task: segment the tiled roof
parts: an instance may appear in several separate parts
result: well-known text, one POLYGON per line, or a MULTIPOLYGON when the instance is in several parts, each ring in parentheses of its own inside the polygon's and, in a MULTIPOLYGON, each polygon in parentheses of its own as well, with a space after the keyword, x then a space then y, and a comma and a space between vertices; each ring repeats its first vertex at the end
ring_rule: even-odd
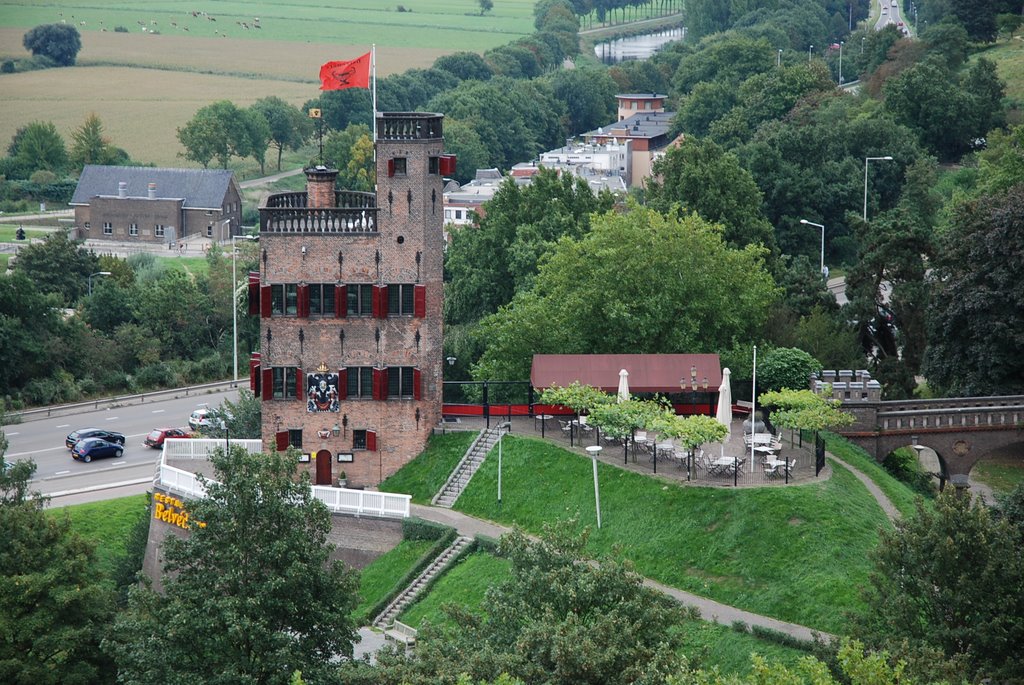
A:
POLYGON ((547 388, 556 384, 564 388, 576 381, 610 392, 617 391, 620 369, 626 369, 629 374, 628 381, 631 392, 679 392, 681 379, 689 382, 692 367, 696 367, 696 377, 702 388, 704 377, 708 382, 708 387, 717 390, 723 378, 718 354, 612 354, 546 355, 538 354, 533 357, 531 373, 531 383, 534 388, 547 388))
POLYGON ((156 198, 161 199, 183 199, 185 209, 220 209, 233 179, 233 172, 229 170, 209 169, 190 169, 120 166, 85 165, 71 201, 71 205, 88 205, 91 198, 98 196, 117 197, 119 193, 119 183, 125 181, 127 196, 133 198, 147 198, 149 183, 156 183, 156 198))
POLYGON ((675 112, 646 112, 636 114, 621 121, 616 122, 583 134, 584 139, 589 140, 595 137, 625 137, 641 139, 646 138, 656 138, 666 135, 670 129, 675 112))

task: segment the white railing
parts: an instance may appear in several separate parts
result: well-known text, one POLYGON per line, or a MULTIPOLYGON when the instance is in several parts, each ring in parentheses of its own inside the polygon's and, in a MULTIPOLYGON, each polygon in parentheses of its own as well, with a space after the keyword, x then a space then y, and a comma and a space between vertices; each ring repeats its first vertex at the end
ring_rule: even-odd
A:
MULTIPOLYGON (((406 518, 410 516, 411 495, 318 486, 312 486, 312 495, 324 503, 331 512, 387 518, 406 518)), ((156 482, 167 489, 194 498, 206 497, 206 491, 195 473, 168 465, 166 460, 173 459, 207 460, 211 451, 224 446, 225 440, 203 439, 183 439, 176 438, 165 440, 161 462, 156 482)), ((260 440, 231 440, 231 444, 245 447, 250 453, 259 454, 264 450, 260 440)), ((207 483, 217 482, 208 478, 207 483)))
POLYGON ((312 486, 313 496, 324 503, 330 511, 337 513, 346 513, 361 516, 374 516, 388 518, 407 518, 410 514, 411 495, 328 487, 330 486, 312 486))
MULTIPOLYGON (((164 441, 162 460, 165 464, 168 459, 196 459, 207 460, 214 449, 224 448, 226 441, 219 439, 204 439, 170 438, 164 441)), ((251 454, 258 454, 263 452, 263 445, 261 440, 243 439, 231 439, 230 444, 238 446, 244 446, 251 454)))

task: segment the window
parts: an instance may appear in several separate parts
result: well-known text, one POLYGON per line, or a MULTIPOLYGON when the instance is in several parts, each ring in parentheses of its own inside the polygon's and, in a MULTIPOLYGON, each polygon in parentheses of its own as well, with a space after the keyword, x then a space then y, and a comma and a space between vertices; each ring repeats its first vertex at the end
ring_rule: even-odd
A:
POLYGON ((448 209, 444 210, 444 217, 447 221, 452 219, 452 210, 448 209))
POLYGON ((356 316, 372 316, 373 285, 368 284, 347 284, 347 314, 349 317, 356 316))
POLYGON ((371 398, 373 390, 372 385, 373 378, 372 367, 349 367, 346 369, 347 383, 346 397, 350 398, 371 398))
POLYGON ((212 237, 213 235, 213 226, 212 224, 208 224, 207 229, 207 237, 212 237))
POLYGON ((288 429, 288 443, 296 448, 301 449, 303 445, 302 441, 303 433, 302 429, 288 429))
POLYGON ((433 175, 438 175, 440 172, 440 158, 435 156, 431 156, 428 160, 428 174, 433 175))
POLYGON ((353 449, 362 450, 367 449, 367 430, 353 430, 353 443, 352 445, 353 449))
POLYGON ((335 286, 333 283, 327 284, 314 283, 309 285, 309 297, 310 301, 309 312, 310 316, 329 316, 333 317, 335 314, 335 286))
POLYGON ((407 172, 407 160, 403 157, 397 157, 388 160, 388 168, 389 176, 405 176, 407 172))
POLYGON ((414 315, 414 285, 410 284, 392 284, 387 286, 388 298, 388 314, 397 316, 404 315, 410 316, 414 315))
POLYGON ((272 399, 293 399, 297 398, 296 387, 297 369, 294 367, 272 367, 272 399))
POLYGON ((390 367, 387 369, 388 391, 388 397, 393 397, 412 398, 414 395, 414 367, 390 367))
POLYGON ((113 231, 111 222, 103 222, 103 235, 112 235, 113 231))
POLYGON ((131 223, 129 226, 129 234, 132 236, 137 236, 139 232, 138 231, 138 224, 136 223, 131 223))
POLYGON ((298 289, 297 284, 275 284, 271 286, 271 312, 275 315, 297 315, 298 309, 298 289))
POLYGON ((156 224, 155 226, 154 235, 157 237, 165 237, 165 226, 161 224, 156 224))
POLYGON ((463 211, 461 210, 455 210, 455 219, 458 220, 462 220, 463 218, 463 211))

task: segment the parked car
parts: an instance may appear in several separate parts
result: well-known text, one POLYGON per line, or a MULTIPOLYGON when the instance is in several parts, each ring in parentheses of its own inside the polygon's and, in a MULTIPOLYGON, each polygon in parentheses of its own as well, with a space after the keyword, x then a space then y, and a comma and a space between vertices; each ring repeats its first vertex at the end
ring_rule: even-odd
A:
POLYGON ((68 449, 72 449, 76 443, 84 439, 91 438, 100 438, 106 441, 119 444, 123 446, 125 442, 125 436, 120 433, 104 429, 92 428, 87 428, 74 431, 66 436, 65 444, 68 449))
POLYGON ((143 442, 144 445, 153 448, 161 448, 167 438, 192 438, 192 433, 184 428, 159 428, 152 431, 147 435, 143 442))
POLYGON ((72 457, 76 460, 80 460, 87 463, 92 461, 93 459, 111 457, 117 458, 123 454, 123 445, 115 442, 111 442, 101 438, 86 438, 77 442, 71 451, 72 457))
POLYGON ((193 430, 197 430, 203 427, 208 427, 211 425, 210 416, 211 410, 207 408, 199 408, 192 412, 188 420, 188 424, 193 430))

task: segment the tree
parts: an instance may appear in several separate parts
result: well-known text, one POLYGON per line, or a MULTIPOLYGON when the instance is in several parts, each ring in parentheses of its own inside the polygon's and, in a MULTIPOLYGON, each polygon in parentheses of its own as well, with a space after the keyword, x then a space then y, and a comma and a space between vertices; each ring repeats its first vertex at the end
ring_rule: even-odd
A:
POLYGON ((297 108, 289 104, 277 96, 269 96, 256 101, 250 108, 261 114, 269 126, 269 137, 271 146, 277 150, 277 170, 280 171, 282 155, 285 149, 298 150, 309 138, 312 134, 312 121, 297 108))
POLYGON ((487 12, 493 9, 493 0, 477 0, 480 7, 480 16, 482 16, 487 12))
POLYGON ((481 614, 454 607, 444 609, 451 621, 439 626, 426 626, 419 633, 414 657, 394 652, 379 655, 380 683, 419 685, 454 682, 461 673, 471 682, 499 679, 503 674, 526 683, 616 685, 631 683, 665 683, 668 675, 682 671, 686 662, 679 654, 683 609, 676 603, 645 588, 631 566, 614 558, 601 558, 594 564, 583 561, 586 536, 570 533, 573 522, 547 527, 538 542, 517 531, 501 537, 498 554, 510 561, 509 578, 487 590, 481 614))
POLYGON ((655 162, 652 175, 647 184, 647 202, 650 207, 664 213, 671 212, 694 211, 707 221, 722 224, 724 228, 724 239, 729 245, 739 248, 749 244, 759 244, 771 251, 774 247, 773 229, 761 212, 762 195, 750 173, 742 168, 737 158, 711 141, 687 138, 677 145, 671 147, 662 158, 655 162))
POLYGON ((140 587, 129 594, 128 608, 119 618, 105 645, 118 661, 120 682, 133 683, 174 680, 180 682, 287 683, 296 669, 312 682, 326 682, 338 656, 351 656, 355 632, 350 616, 356 606, 357 576, 340 561, 331 561, 330 514, 312 495, 308 474, 295 478, 296 453, 251 454, 236 445, 226 453, 218 449, 211 458, 217 482, 207 481, 207 498, 188 502, 191 524, 187 539, 168 536, 164 546, 163 593, 140 587))
POLYGON ((49 235, 41 242, 25 246, 19 253, 15 266, 17 271, 29 278, 42 293, 58 295, 63 307, 71 307, 87 292, 89 275, 99 271, 97 256, 69 239, 62 230, 49 235))
POLYGON ((43 24, 30 29, 23 37, 23 46, 35 56, 41 56, 51 59, 59 66, 73 66, 81 46, 81 38, 79 32, 74 26, 63 24, 43 24))
POLYGON ((252 439, 261 440, 261 427, 262 403, 249 389, 240 389, 237 401, 224 400, 221 405, 210 412, 211 425, 203 429, 203 434, 213 438, 252 439), (226 431, 220 427, 222 420, 226 427, 226 431))
POLYGON ((338 185, 344 189, 369 192, 373 190, 376 179, 375 175, 372 139, 370 129, 362 124, 351 124, 342 131, 331 131, 324 141, 324 154, 325 160, 339 170, 338 185))
POLYGON ((78 170, 88 164, 106 165, 115 163, 120 157, 119 151, 103 133, 103 124, 97 115, 93 111, 86 119, 81 126, 72 133, 72 145, 69 156, 69 160, 72 167, 78 170))
POLYGON ((810 374, 820 374, 823 365, 802 349, 791 348, 773 348, 766 353, 758 366, 758 386, 765 391, 787 389, 797 390, 809 388, 810 374))
POLYGON ((446 71, 460 80, 470 80, 485 81, 493 77, 493 72, 484 60, 479 54, 470 52, 458 52, 440 57, 433 64, 434 69, 446 71))
MULTIPOLYGON (((51 516, 44 511, 45 497, 29 489, 36 467, 32 461, 18 461, 8 468, 0 467, 0 554, 0 681, 14 685, 81 684, 113 682, 115 676, 110 662, 99 649, 101 637, 107 633, 113 613, 113 597, 97 567, 93 546, 73 532, 67 515, 51 516)), ((0 432, 0 464, 6 466, 2 454, 7 442, 0 432)))
POLYGON ((992 678, 993 682, 1013 682, 1024 670, 1024 657, 1018 647, 1024 636, 1024 559, 1020 553, 1020 533, 1006 520, 995 521, 987 507, 979 500, 953 492, 950 487, 928 508, 918 499, 915 514, 896 521, 894 531, 881 531, 881 540, 873 556, 874 570, 865 593, 865 612, 856 619, 854 630, 870 647, 885 648, 899 656, 938 652, 939 656, 965 668, 956 681, 992 678))
POLYGON ((458 162, 454 179, 461 184, 465 183, 475 178, 477 169, 483 169, 488 167, 488 152, 472 124, 456 119, 446 117, 444 123, 445 151, 456 155, 458 162))
POLYGON ((226 170, 229 159, 233 156, 244 157, 260 153, 256 149, 258 140, 262 140, 263 152, 269 137, 265 124, 261 126, 247 111, 239 108, 229 101, 222 100, 199 109, 196 114, 185 126, 178 129, 178 138, 185 149, 184 157, 207 167, 212 159, 216 159, 219 165, 226 170))
POLYGON ((950 394, 973 396, 1018 394, 1024 391, 1024 361, 1019 353, 1024 335, 1024 292, 1019 286, 1017 275, 1024 271, 1024 185, 1015 185, 1007 191, 985 195, 954 205, 949 229, 942 235, 933 268, 931 304, 925 314, 929 345, 924 355, 923 371, 930 383, 950 394))
POLYGON ((26 177, 36 170, 46 170, 60 173, 64 171, 68 163, 67 151, 63 139, 52 122, 40 122, 36 121, 20 128, 15 134, 9 147, 8 152, 19 168, 23 169, 26 177))
POLYGON ((510 305, 482 321, 476 335, 486 350, 474 370, 474 377, 509 380, 527 378, 533 353, 654 353, 697 352, 731 347, 734 340, 756 338, 779 294, 764 266, 765 250, 751 245, 737 251, 725 245, 719 229, 694 215, 669 217, 634 205, 625 213, 606 213, 593 218, 590 233, 575 239, 563 238, 538 270, 533 289, 519 293, 510 305))
POLYGON ((608 76, 607 69, 580 67, 575 69, 558 70, 550 78, 555 97, 564 102, 568 110, 568 121, 567 130, 574 135, 580 134, 606 124, 615 118, 615 104, 616 83, 608 76))
POLYGON ((841 401, 824 397, 808 389, 797 390, 785 388, 766 392, 760 395, 758 400, 760 405, 771 409, 772 422, 780 426, 794 430, 811 430, 816 432, 830 428, 851 425, 855 420, 852 415, 841 410, 841 401))

